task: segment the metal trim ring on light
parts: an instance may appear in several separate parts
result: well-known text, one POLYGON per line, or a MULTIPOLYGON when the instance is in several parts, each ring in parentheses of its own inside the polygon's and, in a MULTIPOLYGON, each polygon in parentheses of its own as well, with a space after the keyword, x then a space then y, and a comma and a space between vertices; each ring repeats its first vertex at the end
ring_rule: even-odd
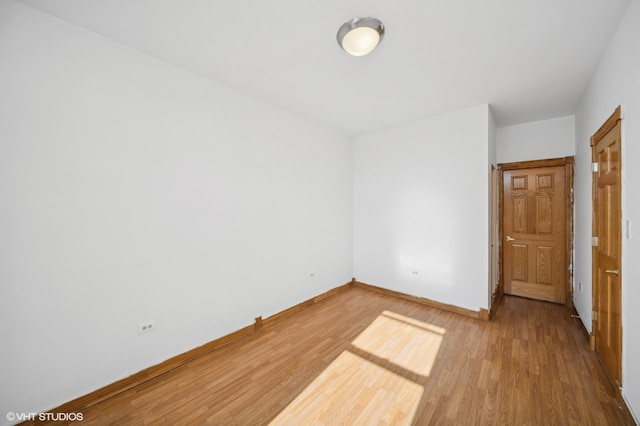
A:
POLYGON ((378 19, 370 17, 356 17, 358 18, 353 18, 342 25, 337 32, 337 40, 340 47, 348 53, 355 56, 363 56, 373 51, 382 40, 384 36, 385 31, 383 23, 378 19), (377 32, 379 36, 378 42, 368 51, 359 54, 348 51, 343 45, 343 41, 346 35, 353 30, 364 27, 371 28, 377 32))

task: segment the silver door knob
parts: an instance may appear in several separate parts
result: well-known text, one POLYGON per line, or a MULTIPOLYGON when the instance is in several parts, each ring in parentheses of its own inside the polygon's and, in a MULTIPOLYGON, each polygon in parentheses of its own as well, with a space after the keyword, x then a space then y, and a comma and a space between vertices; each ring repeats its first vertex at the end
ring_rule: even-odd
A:
POLYGON ((511 241, 515 241, 515 238, 509 237, 511 236, 506 236, 506 240, 507 242, 511 241))

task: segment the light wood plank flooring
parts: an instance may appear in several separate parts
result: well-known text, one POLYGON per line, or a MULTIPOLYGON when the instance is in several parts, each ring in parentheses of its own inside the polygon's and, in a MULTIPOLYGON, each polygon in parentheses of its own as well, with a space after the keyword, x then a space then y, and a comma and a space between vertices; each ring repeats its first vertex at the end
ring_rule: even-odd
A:
POLYGON ((320 425, 412 425, 487 425, 624 425, 633 423, 617 405, 600 365, 588 346, 586 333, 564 306, 506 296, 491 322, 484 322, 362 289, 351 288, 246 337, 84 411, 83 425, 127 424, 320 425))

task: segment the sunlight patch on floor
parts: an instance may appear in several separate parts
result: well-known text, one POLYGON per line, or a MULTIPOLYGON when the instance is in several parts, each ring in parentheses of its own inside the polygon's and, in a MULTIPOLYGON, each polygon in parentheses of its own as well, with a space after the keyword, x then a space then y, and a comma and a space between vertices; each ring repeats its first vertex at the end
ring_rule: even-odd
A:
POLYGON ((377 424, 400 425, 411 424, 421 401, 424 390, 423 385, 432 368, 445 333, 445 329, 389 311, 384 311, 353 341, 350 349, 346 349, 336 358, 272 421, 271 425, 332 425, 337 424, 364 425, 377 424))
POLYGON ((422 386, 391 371, 348 351, 343 351, 314 381, 271 422, 272 425, 293 425, 378 424, 409 425, 424 391, 422 386))
POLYGON ((354 346, 379 358, 387 360, 416 374, 424 376, 429 376, 434 363, 445 333, 444 329, 424 322, 389 311, 385 311, 380 315, 353 342, 354 346))

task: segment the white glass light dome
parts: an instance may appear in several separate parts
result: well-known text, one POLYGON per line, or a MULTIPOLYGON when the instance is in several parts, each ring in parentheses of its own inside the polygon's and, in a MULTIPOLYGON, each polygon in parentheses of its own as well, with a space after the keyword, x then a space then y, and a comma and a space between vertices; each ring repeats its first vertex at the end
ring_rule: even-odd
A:
POLYGON ((381 21, 377 19, 368 17, 366 18, 354 18, 343 24, 338 31, 337 36, 338 44, 348 53, 354 56, 363 56, 373 51, 383 38, 384 34, 384 27, 381 21))

